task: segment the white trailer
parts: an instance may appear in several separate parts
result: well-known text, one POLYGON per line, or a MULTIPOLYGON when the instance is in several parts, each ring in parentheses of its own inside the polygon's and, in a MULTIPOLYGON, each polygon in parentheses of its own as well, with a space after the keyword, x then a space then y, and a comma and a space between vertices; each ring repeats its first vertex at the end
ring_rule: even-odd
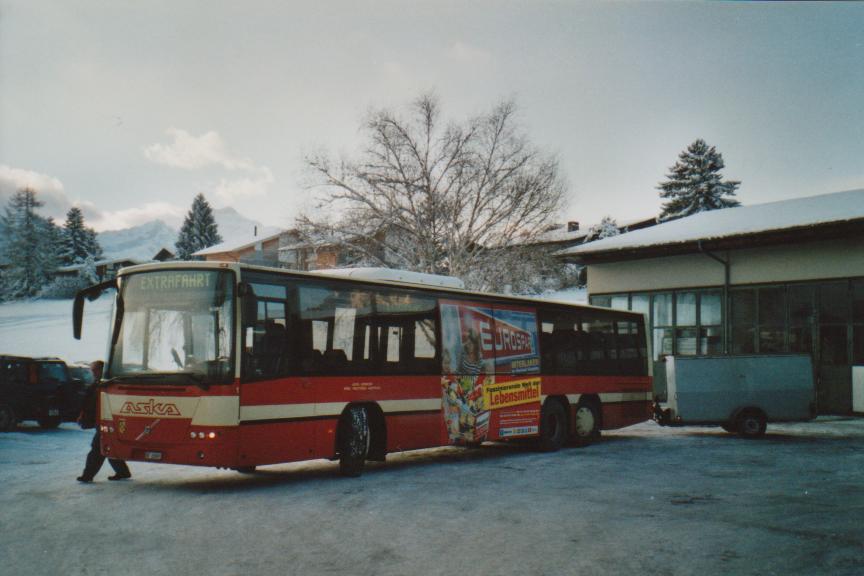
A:
POLYGON ((662 425, 678 426, 691 425, 719 425, 729 432, 736 432, 745 437, 757 437, 764 434, 768 422, 807 421, 816 416, 816 396, 810 355, 778 355, 768 356, 666 357, 667 404, 655 404, 655 420, 662 425))

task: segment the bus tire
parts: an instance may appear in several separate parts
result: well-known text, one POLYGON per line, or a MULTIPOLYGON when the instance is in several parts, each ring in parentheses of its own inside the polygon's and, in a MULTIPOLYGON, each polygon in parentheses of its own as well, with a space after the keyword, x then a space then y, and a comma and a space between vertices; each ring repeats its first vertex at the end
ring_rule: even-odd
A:
POLYGON ((538 446, 541 451, 546 452, 553 452, 558 450, 565 444, 567 437, 567 416, 565 410, 560 401, 553 399, 548 399, 544 404, 541 410, 539 438, 538 446))
POLYGON ((6 404, 0 404, 0 432, 10 432, 16 429, 17 425, 17 418, 12 407, 6 404))
POLYGON ((339 451, 340 475, 347 477, 357 477, 361 475, 369 452, 370 444, 370 434, 367 410, 362 406, 356 405, 348 408, 343 414, 339 424, 339 451))
POLYGON ((745 438, 757 438, 764 435, 767 427, 767 419, 764 413, 759 410, 744 410, 736 417, 736 429, 739 435, 745 438))
POLYGON ((589 444, 598 438, 600 434, 600 418, 598 406, 593 402, 588 402, 580 401, 576 407, 574 416, 573 437, 575 446, 584 446, 589 444))

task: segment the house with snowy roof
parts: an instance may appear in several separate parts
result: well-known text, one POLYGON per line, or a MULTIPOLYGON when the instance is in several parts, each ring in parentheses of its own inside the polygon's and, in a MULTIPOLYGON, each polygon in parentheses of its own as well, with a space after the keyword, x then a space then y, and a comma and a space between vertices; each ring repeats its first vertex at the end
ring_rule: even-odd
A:
POLYGON ((565 249, 558 253, 564 260, 586 264, 589 299, 591 304, 639 311, 647 314, 655 368, 655 390, 661 397, 665 394, 664 357, 668 355, 703 355, 804 353, 813 355, 819 413, 847 414, 864 412, 864 189, 705 212, 642 229, 565 249))
POLYGON ((274 266, 278 265, 278 249, 280 245, 280 239, 286 232, 281 231, 266 235, 258 236, 257 231, 253 234, 239 239, 220 243, 193 253, 192 255, 210 261, 220 261, 241 262, 250 264, 274 266))
POLYGON ((254 235, 234 241, 225 242, 197 251, 192 255, 211 261, 229 261, 307 271, 325 268, 334 268, 344 265, 347 249, 336 242, 323 240, 311 242, 296 230, 289 229, 262 236, 254 235))

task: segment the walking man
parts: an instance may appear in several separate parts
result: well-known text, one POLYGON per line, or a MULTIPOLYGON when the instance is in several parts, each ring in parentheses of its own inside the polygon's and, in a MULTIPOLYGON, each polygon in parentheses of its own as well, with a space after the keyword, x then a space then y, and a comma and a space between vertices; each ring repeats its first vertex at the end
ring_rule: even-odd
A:
MULTIPOLYGON (((86 458, 85 468, 81 476, 77 477, 78 482, 90 483, 101 468, 106 458, 101 452, 99 431, 96 425, 97 421, 99 395, 99 391, 104 363, 97 360, 90 365, 94 375, 94 382, 87 391, 82 411, 78 419, 79 426, 84 429, 96 428, 95 433, 91 444, 91 448, 86 458)), ((125 461, 111 458, 107 458, 115 473, 107 478, 113 481, 131 478, 131 473, 125 461)))

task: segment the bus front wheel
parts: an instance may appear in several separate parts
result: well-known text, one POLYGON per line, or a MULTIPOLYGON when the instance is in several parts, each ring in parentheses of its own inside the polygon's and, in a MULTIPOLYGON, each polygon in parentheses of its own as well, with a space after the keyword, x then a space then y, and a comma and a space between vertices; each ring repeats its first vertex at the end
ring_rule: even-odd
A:
POLYGON ((361 475, 369 452, 370 444, 370 434, 367 410, 361 406, 352 406, 343 414, 339 428, 339 450, 340 472, 342 476, 351 477, 357 477, 361 475))

